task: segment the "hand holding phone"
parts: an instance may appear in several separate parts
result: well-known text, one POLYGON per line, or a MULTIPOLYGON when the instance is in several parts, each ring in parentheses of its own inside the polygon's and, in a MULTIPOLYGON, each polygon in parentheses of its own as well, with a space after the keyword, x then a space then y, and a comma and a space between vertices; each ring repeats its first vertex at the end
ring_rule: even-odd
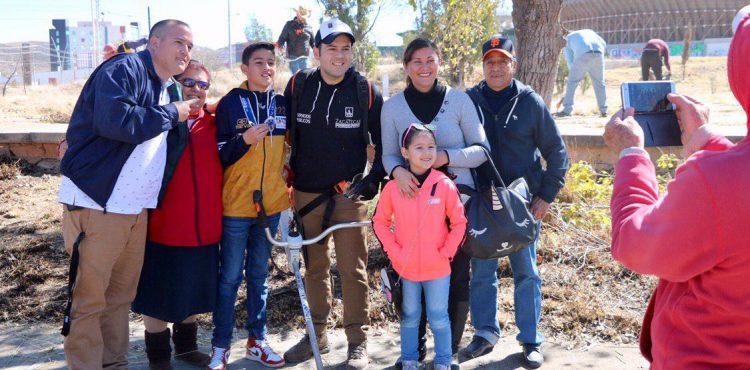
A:
POLYGON ((622 93, 623 107, 627 109, 632 107, 634 112, 634 118, 644 131, 645 139, 645 146, 682 146, 681 132, 675 111, 675 106, 667 98, 668 94, 675 92, 675 84, 671 81, 649 81, 647 82, 626 82, 622 84, 622 93))

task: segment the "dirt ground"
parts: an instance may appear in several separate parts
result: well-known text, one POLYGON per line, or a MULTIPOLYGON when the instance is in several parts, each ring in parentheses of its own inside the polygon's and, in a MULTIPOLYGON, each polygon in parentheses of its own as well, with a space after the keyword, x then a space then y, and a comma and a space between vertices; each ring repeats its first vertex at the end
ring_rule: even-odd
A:
MULTIPOLYGON (((593 233, 559 221, 559 212, 553 212, 543 231, 539 255, 540 272, 544 281, 543 292, 544 302, 540 330, 556 347, 579 350, 597 343, 609 346, 628 348, 636 345, 642 315, 654 283, 653 279, 632 273, 613 261, 609 255, 608 238, 603 232, 593 233)), ((45 171, 19 162, 6 161, 0 163, 0 281, 0 332, 17 326, 34 330, 55 327, 61 322, 67 279, 68 258, 64 250, 60 228, 61 208, 55 199, 60 177, 56 171, 45 171)), ((293 278, 289 274, 283 253, 274 253, 274 264, 270 264, 269 330, 272 336, 302 335, 304 324, 293 278)), ((393 330, 396 320, 393 309, 385 303, 379 290, 379 270, 387 261, 371 234, 368 267, 370 291, 370 315, 373 332, 393 330)), ((507 260, 503 260, 498 271, 500 277, 499 306, 499 321, 506 337, 513 338, 517 333, 513 313, 512 273, 507 260)), ((334 264, 332 271, 335 289, 334 306, 328 328, 341 331, 342 311, 340 281, 334 264)), ((242 328, 247 317, 243 309, 245 294, 242 286, 235 310, 238 328, 242 328)), ((210 315, 202 315, 200 322, 205 331, 211 328, 210 315)), ((139 315, 131 315, 134 326, 140 323, 139 315)), ((0 350, 0 359, 10 353, 0 350)), ((51 338, 52 342, 62 340, 57 336, 51 338)), ((467 324, 467 337, 472 334, 467 324)))

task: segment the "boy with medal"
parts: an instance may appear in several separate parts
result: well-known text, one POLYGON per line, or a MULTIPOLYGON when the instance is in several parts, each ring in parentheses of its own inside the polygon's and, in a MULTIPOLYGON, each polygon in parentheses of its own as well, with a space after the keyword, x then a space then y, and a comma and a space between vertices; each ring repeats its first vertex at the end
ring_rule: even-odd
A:
POLYGON ((209 369, 224 369, 228 360, 234 322, 234 306, 238 289, 244 274, 247 286, 247 321, 248 338, 245 357, 259 362, 268 367, 280 367, 285 365, 285 361, 271 349, 266 341, 267 264, 271 254, 271 246, 258 222, 258 216, 252 194, 260 189, 271 231, 277 229, 281 212, 290 207, 285 180, 282 176, 286 155, 285 135, 286 131, 286 103, 283 96, 275 94, 273 85, 276 69, 274 45, 265 41, 248 45, 243 52, 241 69, 248 79, 224 96, 218 105, 216 114, 217 136, 220 158, 224 168, 222 204, 223 208, 223 229, 220 247, 220 261, 219 282, 216 307, 212 318, 215 326, 212 342, 213 352, 209 369))

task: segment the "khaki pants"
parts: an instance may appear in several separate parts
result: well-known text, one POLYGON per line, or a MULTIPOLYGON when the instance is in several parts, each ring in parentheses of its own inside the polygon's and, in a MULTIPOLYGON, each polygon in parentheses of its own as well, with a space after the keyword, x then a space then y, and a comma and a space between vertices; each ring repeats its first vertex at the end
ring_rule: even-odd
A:
POLYGON ((68 366, 71 370, 107 368, 126 369, 129 335, 129 308, 135 297, 143 261, 147 227, 147 210, 142 211, 139 215, 128 215, 109 213, 84 208, 72 211, 64 210, 62 227, 66 250, 71 254, 74 241, 82 231, 86 234, 79 246, 80 259, 71 312, 71 331, 64 341, 64 349, 68 366))
MULTIPOLYGON (((348 342, 356 344, 364 342, 367 338, 364 329, 369 324, 368 307, 367 259, 366 232, 365 228, 350 228, 335 231, 332 235, 336 256, 336 264, 341 277, 343 290, 343 323, 348 342)), ((307 254, 305 278, 305 287, 316 334, 324 333, 331 308, 332 292, 330 282, 330 272, 331 262, 327 244, 317 244, 306 246, 307 254)), ((330 225, 347 222, 367 220, 367 202, 350 200, 340 195, 334 196, 336 204, 331 218, 330 225)), ((320 235, 325 206, 324 202, 303 218, 305 238, 311 238, 320 235)), ((300 209, 317 197, 318 193, 307 193, 295 190, 294 195, 296 209, 300 209)))

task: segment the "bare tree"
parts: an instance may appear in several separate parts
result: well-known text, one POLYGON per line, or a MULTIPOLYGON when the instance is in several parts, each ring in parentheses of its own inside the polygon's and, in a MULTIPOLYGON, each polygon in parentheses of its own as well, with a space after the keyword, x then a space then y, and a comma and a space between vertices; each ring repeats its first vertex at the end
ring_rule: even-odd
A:
POLYGON ((513 0, 513 21, 516 33, 515 51, 518 61, 517 78, 530 86, 541 95, 547 105, 550 103, 555 83, 560 53, 565 44, 564 31, 560 25, 559 18, 562 7, 562 0, 513 0))
MULTIPOLYGON (((18 66, 20 62, 17 62, 13 70, 6 81, 3 87, 2 96, 4 97, 6 93, 6 90, 7 86, 10 82, 14 76, 18 68, 18 66)), ((24 87, 25 89, 25 84, 24 87)))

